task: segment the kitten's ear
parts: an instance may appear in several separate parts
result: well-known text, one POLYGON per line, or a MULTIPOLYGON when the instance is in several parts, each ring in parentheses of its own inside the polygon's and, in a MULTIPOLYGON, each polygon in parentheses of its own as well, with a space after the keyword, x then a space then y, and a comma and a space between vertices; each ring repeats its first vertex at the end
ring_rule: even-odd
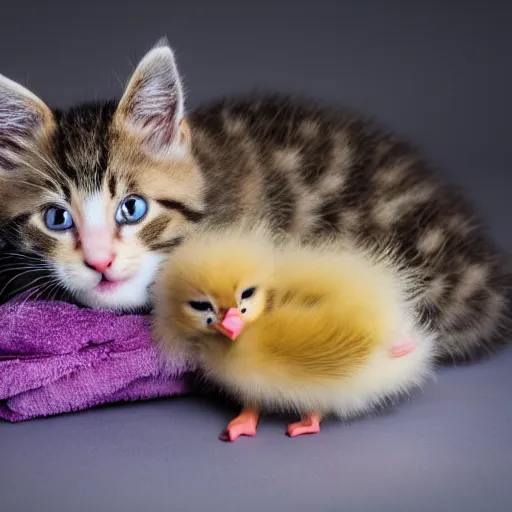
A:
POLYGON ((52 112, 39 98, 22 86, 0 74, 0 172, 11 170, 19 163, 21 153, 36 149, 39 142, 53 130, 55 125, 52 112))
POLYGON ((184 94, 173 52, 167 43, 166 39, 162 39, 147 53, 138 65, 129 82, 123 95, 116 113, 116 118, 122 126, 140 138, 147 150, 155 154, 172 157, 188 148, 189 138, 189 133, 184 116, 184 94))

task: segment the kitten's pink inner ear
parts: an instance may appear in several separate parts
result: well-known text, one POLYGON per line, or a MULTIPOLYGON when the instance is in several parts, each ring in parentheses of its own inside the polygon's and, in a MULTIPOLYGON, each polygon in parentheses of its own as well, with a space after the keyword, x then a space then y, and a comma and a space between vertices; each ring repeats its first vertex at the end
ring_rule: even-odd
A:
POLYGON ((38 97, 21 85, 5 77, 0 74, 0 171, 11 171, 21 166, 20 153, 26 150, 32 150, 38 152, 38 141, 48 138, 55 129, 55 120, 52 112, 38 97))
POLYGON ((132 76, 122 97, 115 117, 127 131, 136 135, 142 142, 146 150, 159 155, 170 156, 182 150, 181 144, 184 133, 180 124, 184 114, 184 101, 183 90, 173 52, 167 45, 158 45, 147 53, 138 65, 132 76))

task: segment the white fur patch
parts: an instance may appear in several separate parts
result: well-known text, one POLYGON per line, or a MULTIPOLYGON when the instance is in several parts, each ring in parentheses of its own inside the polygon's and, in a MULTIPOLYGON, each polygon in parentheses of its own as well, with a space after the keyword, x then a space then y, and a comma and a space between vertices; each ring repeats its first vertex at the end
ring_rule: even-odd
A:
POLYGON ((463 301, 485 285, 487 280, 488 270, 484 265, 470 265, 465 271, 460 284, 457 289, 456 293, 457 301, 463 301))
POLYGON ((83 207, 84 224, 87 229, 96 229, 107 228, 109 224, 107 218, 107 207, 103 193, 97 193, 89 196, 84 200, 83 207))
POLYGON ((335 193, 340 195, 345 182, 346 175, 341 172, 334 171, 326 174, 322 179, 318 187, 320 194, 330 195, 335 193))
POLYGON ((234 136, 243 135, 246 133, 246 123, 244 119, 239 117, 234 117, 230 116, 225 112, 222 113, 224 127, 225 131, 229 134, 234 136))
POLYGON ((304 137, 309 138, 313 138, 317 135, 319 130, 319 126, 318 122, 311 120, 305 120, 300 124, 299 129, 300 132, 304 137))
POLYGON ((131 277, 127 279, 114 290, 109 292, 102 292, 97 287, 100 280, 99 275, 89 270, 80 262, 72 267, 56 266, 56 272, 60 282, 84 304, 90 307, 121 311, 133 309, 147 305, 149 301, 149 287, 154 280, 164 256, 147 252, 140 257, 137 268, 131 277))
POLYGON ((300 148, 292 148, 290 149, 276 150, 273 155, 274 162, 275 166, 282 170, 286 172, 290 172, 300 167, 301 163, 301 153, 300 148))
POLYGON ((444 240, 444 235, 442 229, 438 228, 432 228, 422 235, 418 243, 417 247, 419 251, 428 254, 432 253, 438 250, 441 246, 444 240))
POLYGON ((318 215, 315 213, 321 203, 318 195, 310 193, 311 194, 303 193, 299 195, 299 199, 296 203, 290 228, 290 232, 294 234, 307 232, 313 228, 318 221, 318 215))
POLYGON ((360 218, 358 213, 356 209, 352 210, 347 210, 342 213, 342 215, 341 224, 347 227, 347 229, 352 230, 356 229, 360 221, 360 218))
POLYGON ((401 218, 411 210, 411 208, 420 203, 428 201, 433 192, 433 188, 426 186, 422 186, 400 195, 392 199, 384 199, 378 203, 373 210, 374 218, 382 227, 387 228, 391 227, 399 218, 401 218))
POLYGON ((428 287, 425 291, 423 295, 423 300, 429 303, 436 303, 444 293, 446 288, 446 284, 444 276, 438 276, 431 281, 428 287))

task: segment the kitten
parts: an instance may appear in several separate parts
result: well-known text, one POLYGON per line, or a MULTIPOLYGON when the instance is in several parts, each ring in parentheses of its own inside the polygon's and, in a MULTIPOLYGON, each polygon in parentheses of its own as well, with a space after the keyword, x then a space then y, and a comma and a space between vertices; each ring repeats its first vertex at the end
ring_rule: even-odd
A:
MULTIPOLYGON (((368 121, 347 112, 280 95, 264 94, 216 101, 185 116, 183 88, 172 51, 164 40, 145 55, 133 74, 119 103, 86 104, 64 111, 52 111, 31 92, 4 77, 0 77, 0 193, 3 205, 0 215, 0 238, 22 253, 20 267, 41 268, 30 258, 39 258, 50 276, 42 287, 50 287, 57 283, 80 303, 90 307, 129 310, 150 305, 150 287, 161 263, 199 223, 226 224, 242 217, 270 222, 277 228, 311 243, 324 237, 340 237, 393 254, 397 265, 415 270, 416 280, 410 290, 418 298, 418 321, 429 325, 438 334, 441 352, 446 355, 467 355, 504 339, 509 330, 511 278, 506 263, 470 207, 458 191, 440 181, 415 149, 368 121)), ((26 272, 24 284, 30 288, 31 276, 26 272)))

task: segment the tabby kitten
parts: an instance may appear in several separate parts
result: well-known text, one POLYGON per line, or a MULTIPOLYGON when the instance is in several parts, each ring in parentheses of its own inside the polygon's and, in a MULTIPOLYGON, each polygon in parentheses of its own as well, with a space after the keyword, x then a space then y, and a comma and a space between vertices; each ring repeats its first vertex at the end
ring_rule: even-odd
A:
POLYGON ((491 346, 507 336, 510 312, 510 277, 502 257, 465 200, 455 189, 440 182, 416 150, 369 122, 346 112, 279 95, 258 95, 216 101, 185 116, 183 90, 172 50, 164 40, 145 55, 133 74, 119 103, 86 104, 64 111, 53 111, 29 91, 4 77, 0 77, 0 237, 30 260, 40 257, 51 276, 79 302, 90 307, 129 310, 150 304, 150 287, 161 263, 198 223, 226 224, 243 216, 271 221, 276 228, 312 243, 325 236, 347 238, 392 254, 397 265, 405 265, 417 275, 410 291, 418 298, 418 320, 429 325, 439 336, 440 351, 447 355, 468 355, 480 346, 491 346))

